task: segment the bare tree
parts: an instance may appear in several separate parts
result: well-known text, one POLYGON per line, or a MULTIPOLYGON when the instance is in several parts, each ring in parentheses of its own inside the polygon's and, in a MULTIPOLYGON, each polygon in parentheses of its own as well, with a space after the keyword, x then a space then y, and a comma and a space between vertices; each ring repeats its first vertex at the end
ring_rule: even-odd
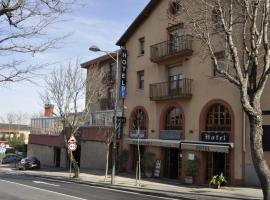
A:
MULTIPOLYGON (((104 89, 102 81, 103 73, 97 68, 92 70, 88 75, 87 81, 85 80, 82 74, 80 67, 79 61, 77 60, 75 66, 70 62, 67 67, 62 66, 59 68, 54 70, 52 74, 46 79, 46 83, 44 95, 42 97, 44 103, 50 103, 54 104, 56 109, 55 116, 59 117, 61 121, 64 130, 68 129, 71 134, 77 136, 80 134, 79 129, 82 125, 86 125, 89 121, 90 118, 89 113, 91 110, 91 106, 96 103, 100 95, 100 94, 104 93, 104 89), (84 100, 85 88, 87 88, 86 93, 87 96, 85 104, 85 108, 81 108, 83 107, 81 102, 84 100)), ((72 164, 75 172, 74 177, 79 177, 79 168, 75 159, 72 159, 72 164)), ((63 130, 64 136, 64 141, 66 152, 67 150, 67 132, 63 130)))
MULTIPOLYGON (((50 26, 58 20, 61 15, 70 11, 71 6, 75 0, 0 0, 0 29, 1 33, 0 40, 0 56, 26 54, 24 53, 33 55, 37 53, 43 52, 49 49, 54 48, 57 42, 66 36, 54 37, 48 36, 47 31, 50 26)), ((23 66, 24 62, 23 60, 10 60, 6 62, 1 62, 0 67, 0 83, 21 81, 30 79, 38 69, 44 67, 44 64, 38 65, 29 65, 23 66)))
POLYGON ((112 142, 113 136, 112 131, 111 129, 107 129, 105 133, 105 149, 106 159, 105 174, 104 182, 106 182, 108 174, 109 162, 110 146, 112 142))
POLYGON ((180 8, 187 22, 188 29, 193 33, 194 39, 200 41, 207 54, 213 61, 215 69, 221 76, 220 78, 226 79, 239 89, 240 99, 243 108, 248 117, 250 124, 250 136, 251 152, 253 163, 261 184, 265 200, 270 200, 270 173, 269 168, 265 159, 262 144, 262 138, 263 134, 262 123, 261 97, 270 72, 270 63, 269 22, 270 0, 188 0, 180 2, 180 8), (225 60, 221 68, 216 51, 223 48, 225 51, 225 60))

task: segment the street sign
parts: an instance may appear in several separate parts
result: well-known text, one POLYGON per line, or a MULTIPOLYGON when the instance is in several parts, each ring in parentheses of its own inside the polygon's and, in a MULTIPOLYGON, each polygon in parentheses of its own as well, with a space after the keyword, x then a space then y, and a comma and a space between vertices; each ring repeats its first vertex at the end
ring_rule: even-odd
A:
POLYGON ((0 147, 3 148, 7 147, 6 146, 6 144, 4 143, 0 143, 0 147))
POLYGON ((68 143, 68 149, 71 151, 75 151, 77 148, 77 144, 75 143, 68 143))
POLYGON ((6 148, 0 147, 0 154, 3 153, 7 152, 6 151, 6 148))
POLYGON ((71 136, 68 141, 68 143, 77 143, 77 141, 75 137, 73 136, 75 135, 71 135, 71 136))
MULTIPOLYGON (((116 120, 117 122, 117 124, 125 124, 126 122, 126 117, 123 117, 117 116, 116 120)), ((114 115, 113 117, 113 124, 114 122, 114 115)))

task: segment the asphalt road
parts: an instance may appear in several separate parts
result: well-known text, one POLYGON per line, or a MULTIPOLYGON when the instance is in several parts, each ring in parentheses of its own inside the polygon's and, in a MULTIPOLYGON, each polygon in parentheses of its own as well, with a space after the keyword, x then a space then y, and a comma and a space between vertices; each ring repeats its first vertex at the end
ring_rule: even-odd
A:
POLYGON ((170 198, 157 197, 153 197, 153 196, 134 193, 105 188, 101 188, 93 186, 79 184, 40 178, 29 176, 20 176, 16 175, 0 174, 0 200, 87 200, 150 200, 160 200, 165 199, 169 200, 170 198))

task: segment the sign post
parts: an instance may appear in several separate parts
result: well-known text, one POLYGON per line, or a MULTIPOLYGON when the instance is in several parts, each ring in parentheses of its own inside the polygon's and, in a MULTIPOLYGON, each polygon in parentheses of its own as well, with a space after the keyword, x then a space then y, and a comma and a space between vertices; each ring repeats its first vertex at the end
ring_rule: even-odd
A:
POLYGON ((77 141, 75 137, 73 136, 75 135, 71 135, 71 136, 68 141, 68 148, 70 155, 70 178, 71 176, 72 163, 73 159, 73 151, 76 151, 77 147, 77 141))

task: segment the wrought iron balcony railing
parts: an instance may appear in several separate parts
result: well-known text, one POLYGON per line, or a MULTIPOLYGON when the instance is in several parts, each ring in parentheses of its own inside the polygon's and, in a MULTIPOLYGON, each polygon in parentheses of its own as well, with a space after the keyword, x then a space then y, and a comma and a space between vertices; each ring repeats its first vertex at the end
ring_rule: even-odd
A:
POLYGON ((188 56, 192 55, 193 52, 192 47, 192 36, 190 35, 182 35, 184 36, 175 37, 174 39, 162 42, 151 46, 151 61, 157 63, 173 57, 175 56, 179 56, 183 55, 184 56, 188 56))
POLYGON ((156 101, 172 99, 183 98, 190 98, 192 95, 192 79, 188 79, 184 78, 186 79, 182 79, 174 81, 158 83, 154 84, 150 84, 150 98, 152 101, 156 101))

